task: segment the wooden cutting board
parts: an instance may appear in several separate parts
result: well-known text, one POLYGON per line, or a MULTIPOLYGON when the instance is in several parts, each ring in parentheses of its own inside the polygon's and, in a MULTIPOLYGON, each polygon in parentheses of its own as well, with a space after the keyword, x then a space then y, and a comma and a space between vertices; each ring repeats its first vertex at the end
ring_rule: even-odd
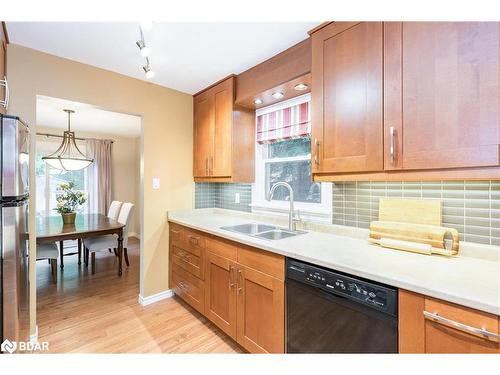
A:
POLYGON ((437 199, 405 199, 381 198, 379 204, 379 221, 397 222, 404 223, 422 224, 438 226, 442 226, 442 212, 441 201, 437 199))

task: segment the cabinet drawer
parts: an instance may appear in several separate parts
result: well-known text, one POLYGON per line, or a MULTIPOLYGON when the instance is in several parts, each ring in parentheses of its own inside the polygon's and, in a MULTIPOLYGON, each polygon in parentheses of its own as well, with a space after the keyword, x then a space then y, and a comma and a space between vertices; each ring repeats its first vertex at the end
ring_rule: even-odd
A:
POLYGON ((198 311, 204 314, 204 285, 203 281, 190 274, 175 264, 172 264, 172 288, 176 294, 198 311))
POLYGON ((499 349, 498 337, 499 329, 498 317, 494 315, 450 303, 429 298, 425 298, 425 308, 424 312, 425 324, 425 343, 426 353, 497 353, 499 349), (479 330, 484 330, 492 334, 490 335, 483 333, 479 330))
POLYGON ((274 277, 280 280, 284 280, 284 257, 280 255, 254 248, 240 245, 238 248, 237 257, 238 264, 244 265, 248 267, 274 277))
POLYGON ((196 232, 190 230, 184 229, 184 244, 183 249, 199 257, 205 248, 205 237, 196 232))
POLYGON ((198 256, 176 246, 171 246, 171 259, 174 264, 190 273, 195 276, 202 279, 204 275, 203 258, 202 256, 198 256))
POLYGON ((236 246, 234 246, 232 242, 221 239, 207 238, 206 243, 206 249, 211 252, 222 257, 235 261, 237 260, 237 250, 236 246))
POLYGON ((182 246, 184 239, 184 230, 181 226, 171 223, 169 223, 169 233, 170 243, 173 245, 178 246, 182 246))

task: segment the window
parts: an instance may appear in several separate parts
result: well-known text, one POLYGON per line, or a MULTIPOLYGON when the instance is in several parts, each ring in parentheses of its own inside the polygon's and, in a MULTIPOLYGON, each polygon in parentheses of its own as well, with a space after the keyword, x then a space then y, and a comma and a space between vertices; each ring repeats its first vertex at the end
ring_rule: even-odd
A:
MULTIPOLYGON (((55 210, 56 206, 56 196, 59 192, 58 185, 64 182, 74 181, 75 185, 75 189, 85 192, 87 194, 88 190, 86 184, 86 175, 87 169, 72 171, 62 171, 51 167, 42 160, 42 156, 52 153, 59 145, 58 143, 48 142, 37 142, 36 169, 36 207, 37 213, 45 216, 57 214, 55 210)), ((86 202, 82 208, 84 212, 88 212, 88 205, 86 202)), ((84 146, 79 146, 84 153, 84 146)))
POLYGON ((252 194, 252 211, 260 213, 287 213, 289 208, 289 191, 284 188, 277 188, 270 203, 266 198, 271 188, 276 182, 283 181, 291 185, 294 192, 295 209, 299 211, 301 217, 307 219, 331 222, 332 202, 332 185, 328 183, 318 183, 312 181, 311 168, 311 148, 310 129, 304 130, 311 125, 306 124, 302 130, 287 130, 283 124, 286 120, 290 124, 290 115, 285 113, 290 107, 295 107, 292 111, 296 110, 298 105, 310 102, 310 95, 308 94, 257 111, 257 121, 262 121, 259 116, 271 113, 271 119, 276 121, 278 127, 283 125, 283 130, 276 130, 273 125, 269 126, 258 124, 257 129, 256 161, 256 179, 252 194), (300 134, 290 138, 290 133, 296 134, 300 134))

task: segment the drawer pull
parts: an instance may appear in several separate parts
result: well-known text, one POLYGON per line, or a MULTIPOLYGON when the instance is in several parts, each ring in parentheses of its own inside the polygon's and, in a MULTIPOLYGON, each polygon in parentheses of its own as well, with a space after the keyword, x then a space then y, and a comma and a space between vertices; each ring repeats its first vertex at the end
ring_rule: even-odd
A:
POLYGON ((477 336, 493 341, 498 342, 500 338, 500 335, 489 331, 483 328, 472 327, 467 325, 441 316, 437 313, 432 313, 425 311, 423 313, 425 318, 436 322, 449 327, 477 336))
POLYGON ((180 234, 180 231, 179 230, 171 229, 171 232, 174 234, 180 234))
POLYGON ((188 286, 183 282, 179 282, 179 287, 183 290, 187 290, 188 288, 188 286))
POLYGON ((196 245, 200 244, 199 243, 199 237, 192 236, 188 236, 190 242, 196 245))

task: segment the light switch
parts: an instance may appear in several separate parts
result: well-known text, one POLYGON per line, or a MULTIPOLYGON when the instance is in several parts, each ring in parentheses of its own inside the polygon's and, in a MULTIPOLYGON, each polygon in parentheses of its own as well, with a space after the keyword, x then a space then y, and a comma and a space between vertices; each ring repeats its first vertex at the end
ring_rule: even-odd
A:
POLYGON ((240 202, 240 193, 235 193, 235 203, 239 204, 240 202))
POLYGON ((156 177, 153 177, 152 182, 152 187, 155 191, 156 190, 160 189, 160 178, 156 177))

